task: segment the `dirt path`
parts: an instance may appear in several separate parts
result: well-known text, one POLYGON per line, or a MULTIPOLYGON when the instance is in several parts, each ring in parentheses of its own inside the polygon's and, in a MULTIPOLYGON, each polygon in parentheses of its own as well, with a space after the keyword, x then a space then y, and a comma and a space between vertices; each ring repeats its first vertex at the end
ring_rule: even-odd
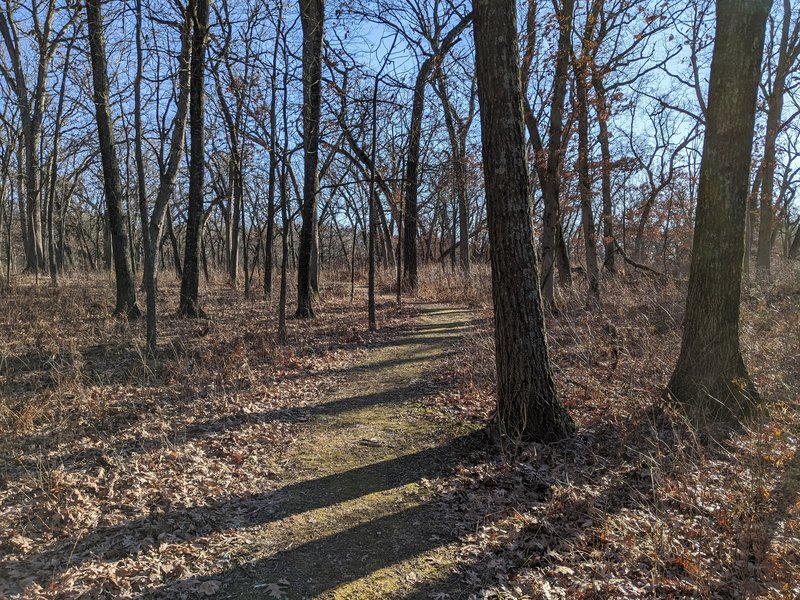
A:
POLYGON ((427 498, 419 482, 440 475, 459 462, 472 437, 468 430, 454 431, 431 418, 420 397, 432 389, 427 378, 442 357, 455 346, 471 316, 466 310, 434 305, 421 305, 416 329, 369 350, 364 361, 333 394, 311 409, 312 417, 288 457, 297 475, 275 494, 267 523, 247 532, 250 543, 234 552, 247 565, 225 574, 225 594, 234 598, 458 598, 457 581, 448 581, 448 546, 456 537, 435 499, 427 498))

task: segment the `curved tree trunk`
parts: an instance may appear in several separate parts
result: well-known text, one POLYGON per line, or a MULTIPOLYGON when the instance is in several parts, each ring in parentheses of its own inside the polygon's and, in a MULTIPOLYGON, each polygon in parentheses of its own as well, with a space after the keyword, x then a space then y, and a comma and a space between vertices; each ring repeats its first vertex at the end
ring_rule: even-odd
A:
POLYGON ((786 91, 786 80, 794 59, 790 54, 789 42, 792 7, 790 0, 783 0, 783 20, 779 45, 779 55, 771 91, 767 99, 768 110, 766 130, 764 142, 763 175, 762 183, 757 256, 757 267, 760 274, 768 275, 770 268, 773 239, 774 214, 773 205, 774 183, 777 160, 777 138, 781 127, 783 116, 784 95, 786 91))
POLYGON ((178 314, 187 317, 198 317, 202 315, 198 300, 200 259, 203 212, 203 192, 205 168, 204 158, 204 148, 205 131, 204 115, 205 93, 204 78, 209 16, 209 0, 195 0, 189 4, 190 14, 193 14, 192 49, 190 67, 190 92, 189 115, 190 137, 189 194, 183 269, 181 284, 178 314))
POLYGON ((558 15, 559 32, 554 79, 554 88, 551 102, 546 165, 543 173, 545 177, 541 184, 544 206, 542 244, 542 267, 541 280, 542 294, 546 305, 551 306, 555 305, 555 270, 559 269, 560 274, 566 278, 565 283, 569 283, 570 279, 568 258, 563 250, 563 231, 560 243, 559 235, 562 228, 560 216, 560 183, 562 163, 563 125, 564 107, 567 89, 573 18, 575 0, 564 0, 558 15))
POLYGON ((442 40, 437 52, 426 58, 421 65, 414 86, 411 120, 408 139, 408 151, 406 162, 403 237, 403 268, 405 283, 412 289, 416 289, 418 280, 417 255, 418 214, 418 176, 421 142, 422 123, 425 101, 425 93, 428 81, 434 68, 450 49, 473 19, 471 13, 462 18, 442 40))
POLYGON ((157 341, 157 309, 156 305, 157 283, 157 254, 160 247, 164 221, 166 217, 173 250, 173 258, 177 275, 181 276, 180 262, 177 242, 172 225, 172 216, 169 207, 169 201, 172 195, 182 156, 187 117, 190 99, 190 62, 193 6, 191 2, 184 15, 184 21, 181 33, 181 48, 178 67, 178 97, 165 173, 161 176, 159 189, 152 212, 148 219, 147 206, 142 207, 144 217, 143 230, 147 232, 144 238, 144 283, 147 307, 147 343, 151 352, 155 352, 157 341))
POLYGON ((138 318, 141 314, 136 302, 135 287, 131 271, 128 240, 122 207, 122 194, 120 172, 113 135, 113 122, 111 116, 109 102, 109 89, 101 7, 102 0, 88 0, 86 4, 88 33, 93 81, 94 99, 104 182, 104 188, 113 252, 113 257, 116 281, 116 302, 115 313, 125 315, 129 318, 138 318))

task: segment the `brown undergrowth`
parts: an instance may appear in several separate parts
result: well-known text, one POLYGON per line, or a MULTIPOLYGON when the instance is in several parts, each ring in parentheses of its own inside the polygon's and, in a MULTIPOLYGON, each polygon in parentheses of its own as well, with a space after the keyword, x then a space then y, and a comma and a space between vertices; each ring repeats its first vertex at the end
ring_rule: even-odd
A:
MULTIPOLYGON (((577 437, 557 445, 530 445, 513 455, 492 456, 430 485, 464 515, 467 525, 461 547, 463 566, 459 575, 492 598, 800 598, 800 394, 800 269, 788 263, 773 273, 773 284, 749 284, 743 305, 742 341, 747 364, 768 406, 770 416, 721 441, 705 439, 675 410, 660 399, 679 349, 684 297, 682 287, 659 285, 629 274, 604 283, 602 305, 587 308, 580 284, 562 301, 560 313, 548 318, 548 335, 559 393, 580 427, 577 437)), ((458 383, 430 400, 445 416, 486 422, 491 416, 494 399, 494 356, 490 306, 485 305, 459 351, 450 357, 438 377, 458 383)), ((427 293, 445 299, 449 291, 446 283, 427 293)))
MULTIPOLYGON (((769 406, 769 417, 722 441, 706 440, 660 399, 678 351, 684 299, 680 284, 666 286, 628 274, 603 282, 601 305, 588 307, 580 281, 561 301, 559 313, 548 318, 548 333, 559 393, 579 426, 577 437, 555 445, 529 445, 512 454, 485 446, 433 448, 352 470, 371 474, 365 490, 384 489, 393 502, 400 482, 415 490, 400 514, 364 521, 379 494, 362 494, 337 475, 294 486, 321 496, 289 498, 306 508, 353 497, 361 522, 337 521, 337 531, 276 555, 300 561, 284 570, 303 576, 308 552, 320 569, 334 549, 351 552, 391 531, 405 561, 376 571, 356 553, 344 559, 363 580, 364 597, 444 598, 791 598, 800 596, 800 458, 796 452, 800 423, 800 275, 796 266, 783 265, 769 285, 748 285, 743 306, 743 346, 752 375, 769 406), (415 538, 423 518, 447 525, 440 537, 415 538), (432 457, 448 459, 433 469, 432 457)), ((163 281, 158 361, 146 357, 142 322, 129 324, 110 317, 111 281, 95 277, 70 280, 56 290, 19 280, 0 301, 0 594, 28 598, 147 597, 148 590, 166 590, 160 597, 225 597, 250 559, 245 539, 259 540, 284 484, 297 478, 297 449, 324 442, 315 407, 372 349, 391 348, 391 360, 404 365, 406 349, 421 341, 412 303, 398 313, 387 295, 379 308, 380 333, 366 334, 363 288, 356 288, 356 303, 349 304, 350 280, 326 278, 321 318, 311 323, 290 321, 290 348, 275 346, 275 309, 216 282, 203 294, 208 320, 175 319, 175 282, 163 281)), ((461 325, 427 325, 448 349, 443 364, 431 364, 434 378, 397 391, 414 413, 379 424, 363 401, 347 418, 405 433, 411 448, 431 438, 430 431, 472 431, 492 417, 494 374, 488 268, 477 265, 468 282, 437 267, 421 273, 420 297, 472 307, 474 318, 461 341, 461 325)), ((368 436, 353 422, 355 456, 400 452, 401 444, 368 436)), ((292 597, 292 582, 256 580, 245 597, 292 597)), ((253 572, 283 570, 267 556, 253 572)))
MULTIPOLYGON (((219 569, 222 558, 204 550, 204 535, 261 508, 259 501, 288 468, 284 453, 309 415, 308 406, 343 376, 370 344, 363 298, 323 301, 320 318, 312 322, 289 321, 289 347, 275 345, 276 311, 274 303, 244 299, 241 292, 215 281, 203 294, 203 306, 210 319, 186 320, 176 318, 177 282, 162 277, 158 356, 155 360, 144 351, 144 321, 130 323, 111 317, 113 290, 106 276, 67 279, 55 290, 22 278, 0 300, 0 597, 22 593, 26 597, 128 597, 163 581, 192 578, 219 569), (180 524, 161 523, 161 516, 185 509, 186 517, 180 524), (231 511, 224 498, 251 498, 231 511)), ((391 302, 379 306, 383 341, 408 327, 413 308, 397 312, 391 302)), ((210 591, 196 578, 197 594, 210 591)))

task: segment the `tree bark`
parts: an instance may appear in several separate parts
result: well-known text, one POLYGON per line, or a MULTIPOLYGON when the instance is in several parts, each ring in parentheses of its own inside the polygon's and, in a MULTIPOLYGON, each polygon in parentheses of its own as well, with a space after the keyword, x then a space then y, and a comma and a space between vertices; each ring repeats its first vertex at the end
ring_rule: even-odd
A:
POLYGON ((800 254, 800 224, 796 228, 796 229, 792 243, 790 247, 788 255, 790 259, 796 259, 800 254))
MULTIPOLYGON (((555 280, 556 260, 559 242, 560 212, 560 185, 563 146, 563 118, 567 87, 575 0, 563 0, 561 9, 558 13, 559 31, 554 78, 554 86, 551 103, 547 153, 543 173, 545 177, 541 184, 544 207, 542 242, 542 266, 541 281, 542 295, 546 305, 555 306, 555 280)), ((569 283, 569 271, 567 270, 567 283, 569 283)))
POLYGON ((319 189, 319 152, 322 62, 322 52, 324 36, 324 0, 300 0, 300 12, 303 35, 303 49, 302 53, 304 166, 302 217, 298 263, 298 304, 295 317, 302 318, 311 318, 315 317, 312 280, 315 276, 312 272, 317 266, 314 257, 315 239, 317 235, 317 209, 319 189))
POLYGON ((593 73, 592 78, 593 87, 595 91, 598 116, 598 136, 601 152, 602 220, 602 227, 604 251, 604 259, 603 264, 604 270, 611 274, 616 272, 615 258, 616 254, 614 240, 612 189, 611 181, 612 161, 610 147, 610 133, 608 127, 608 121, 610 109, 601 77, 593 73))
POLYGON ((157 308, 156 304, 157 284, 157 256, 161 243, 164 220, 168 219, 168 233, 172 243, 173 259, 177 275, 181 276, 180 260, 177 241, 172 224, 172 217, 169 205, 177 176, 183 151, 185 131, 190 98, 190 64, 192 25, 194 6, 194 0, 191 0, 185 10, 183 28, 181 32, 181 49, 178 66, 178 99, 165 171, 161 176, 159 190, 150 217, 146 204, 142 207, 143 217, 144 268, 144 282, 147 306, 147 341, 149 350, 155 353, 157 342, 157 308))
POLYGON ((543 306, 538 283, 538 269, 530 216, 529 182, 526 158, 516 19, 516 3, 512 0, 474 0, 476 61, 482 128, 483 155, 491 252, 492 290, 494 305, 497 381, 497 402, 496 423, 501 437, 515 442, 524 440, 549 441, 563 438, 573 431, 573 423, 557 398, 551 372, 544 326, 543 306))
MULTIPOLYGON (((779 55, 771 91, 767 99, 768 110, 766 130, 764 143, 763 176, 762 182, 757 257, 757 269, 761 275, 768 275, 771 264, 772 234, 774 213, 773 204, 774 181, 777 162, 777 138, 782 123, 784 99, 786 88, 786 80, 794 59, 794 49, 790 47, 790 25, 792 14, 791 0, 783 0, 783 20, 779 45, 779 55)), ((800 27, 800 20, 796 26, 800 27)))
POLYGON ((418 281, 417 250, 418 216, 418 176, 421 145, 422 122, 425 103, 425 93, 428 81, 434 69, 445 54, 449 51, 472 20, 471 13, 462 18, 443 39, 437 51, 422 62, 414 86, 410 130, 409 128, 405 181, 403 252, 403 268, 405 283, 412 289, 416 289, 418 281))
MULTIPOLYGON (((55 129, 53 133, 53 151, 51 159, 47 207, 48 261, 52 287, 58 286, 59 263, 58 265, 54 228, 54 215, 58 170, 59 146, 60 141, 64 108, 67 76, 71 63, 70 58, 75 38, 74 36, 68 44, 65 55, 55 120, 55 129)), ((67 202, 66 198, 62 201, 67 202)))
POLYGON ((122 207, 122 194, 120 172, 113 135, 113 122, 111 117, 109 101, 109 89, 101 7, 102 0, 87 0, 86 7, 95 107, 104 182, 104 189, 111 237, 116 283, 116 299, 115 314, 125 315, 129 318, 138 318, 141 313, 136 303, 135 286, 131 272, 128 240, 122 207))
POLYGON ((190 70, 190 93, 189 116, 190 136, 189 195, 183 273, 181 285, 178 315, 186 317, 199 317, 203 314, 198 301, 199 282, 200 240, 202 234, 204 177, 205 171, 204 152, 205 126, 204 119, 205 89, 204 85, 205 59, 208 32, 209 12, 209 0, 195 0, 192 13, 193 25, 190 70))
POLYGON ((266 238, 264 248, 264 279, 263 284, 265 297, 269 299, 272 295, 273 281, 273 240, 275 236, 275 205, 277 170, 278 166, 277 145, 277 65, 281 34, 283 26, 283 3, 278 3, 275 42, 273 48, 270 78, 270 90, 271 94, 269 112, 270 133, 269 146, 269 165, 267 203, 267 215, 266 238))
POLYGON ((708 110, 700 179, 696 223, 681 351, 666 394, 681 403, 705 422, 735 422, 748 419, 756 413, 760 398, 745 366, 740 349, 739 330, 744 231, 757 95, 766 20, 771 0, 718 0, 716 34, 710 76, 708 110))
POLYGON ((579 145, 578 152, 578 162, 579 192, 585 250, 585 256, 587 275, 589 287, 589 300, 596 302, 599 298, 599 275, 597 257, 597 244, 592 203, 591 177, 589 163, 589 122, 588 99, 585 63, 586 57, 580 57, 575 70, 576 82, 576 104, 575 108, 577 112, 579 145))
MULTIPOLYGON (((459 248, 459 254, 461 269, 467 275, 470 270, 469 235, 469 207, 467 194, 466 171, 466 155, 465 140, 468 128, 463 123, 460 132, 456 127, 456 116, 449 98, 445 75, 439 67, 437 81, 440 98, 442 102, 446 126, 450 143, 452 170, 459 217, 458 222, 458 228, 460 241, 459 248)), ((455 222, 454 224, 454 246, 455 244, 455 222)), ((455 252, 452 259, 455 260, 455 252)))

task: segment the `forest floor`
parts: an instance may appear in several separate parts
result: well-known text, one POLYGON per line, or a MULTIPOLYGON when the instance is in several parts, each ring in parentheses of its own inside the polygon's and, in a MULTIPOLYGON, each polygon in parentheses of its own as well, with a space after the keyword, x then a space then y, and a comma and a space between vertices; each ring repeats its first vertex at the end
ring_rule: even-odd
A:
POLYGON ((361 297, 348 303, 333 280, 315 321, 290 321, 290 347, 274 345, 274 308, 218 283, 204 292, 208 321, 175 319, 174 284, 163 286, 160 352, 154 361, 143 351, 143 323, 125 323, 109 316, 110 282, 97 277, 70 280, 56 290, 22 281, 0 299, 0 598, 411 598, 417 600, 489 598, 800 598, 800 269, 784 265, 770 285, 748 286, 743 305, 742 339, 748 365, 770 410, 766 418, 721 440, 707 439, 659 399, 679 347, 683 294, 680 283, 664 287, 628 276, 604 284, 604 303, 587 308, 578 285, 547 325, 559 394, 579 426, 576 437, 556 445, 530 444, 515 451, 492 446, 482 432, 493 408, 493 345, 486 279, 480 273, 467 283, 438 271, 424 276, 421 297, 398 310, 387 296, 379 306, 380 332, 369 335, 361 297))

